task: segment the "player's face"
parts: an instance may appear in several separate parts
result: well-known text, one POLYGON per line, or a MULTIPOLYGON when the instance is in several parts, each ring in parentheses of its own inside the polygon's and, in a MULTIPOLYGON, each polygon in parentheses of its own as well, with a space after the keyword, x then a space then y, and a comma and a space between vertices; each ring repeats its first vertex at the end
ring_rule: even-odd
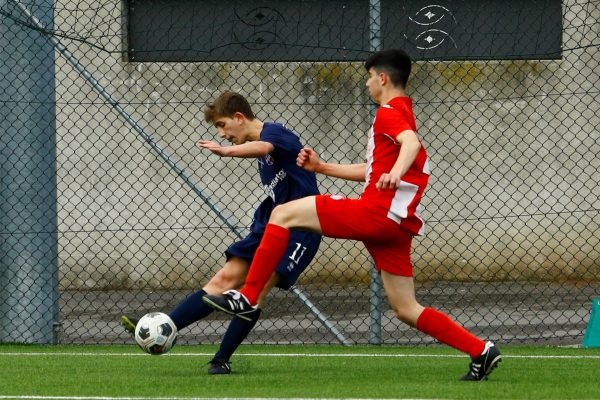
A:
POLYGON ((369 76, 366 82, 367 87, 370 95, 373 100, 379 104, 381 96, 382 88, 382 84, 380 74, 373 68, 368 70, 369 76))
POLYGON ((223 117, 217 118, 214 122, 214 126, 217 128, 219 137, 228 141, 234 144, 239 144, 243 143, 247 140, 244 135, 244 128, 243 119, 238 118, 237 119, 235 115, 233 118, 229 117, 223 117))

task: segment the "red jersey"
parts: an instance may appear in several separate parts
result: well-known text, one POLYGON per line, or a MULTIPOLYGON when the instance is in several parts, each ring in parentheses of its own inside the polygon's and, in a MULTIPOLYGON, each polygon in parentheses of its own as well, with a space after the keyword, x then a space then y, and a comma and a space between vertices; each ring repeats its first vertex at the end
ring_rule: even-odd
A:
POLYGON ((423 235, 423 222, 419 212, 421 199, 429 178, 430 172, 427 154, 422 144, 415 160, 401 180, 400 185, 396 190, 384 190, 378 191, 375 186, 382 174, 390 172, 398 157, 401 147, 395 138, 403 131, 410 130, 417 132, 415 120, 412 108, 412 99, 405 97, 396 97, 378 109, 369 134, 369 142, 367 147, 365 184, 361 199, 367 200, 371 203, 383 207, 387 210, 387 217, 397 222, 404 228, 416 235, 423 235))

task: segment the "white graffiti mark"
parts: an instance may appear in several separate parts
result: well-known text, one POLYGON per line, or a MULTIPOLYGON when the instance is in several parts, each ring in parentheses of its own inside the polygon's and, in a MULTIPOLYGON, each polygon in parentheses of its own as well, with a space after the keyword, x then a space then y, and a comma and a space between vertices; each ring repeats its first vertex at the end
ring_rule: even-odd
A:
POLYGON ((429 29, 419 34, 415 39, 416 43, 416 48, 424 50, 430 50, 435 48, 443 44, 447 39, 451 41, 455 48, 457 46, 453 38, 446 32, 442 30, 438 29, 429 29))
POLYGON ((431 50, 437 48, 447 41, 451 42, 457 49, 456 43, 452 36, 447 29, 451 25, 456 25, 457 21, 453 13, 448 8, 438 4, 431 4, 419 9, 412 17, 408 16, 410 21, 427 29, 418 34, 415 38, 415 46, 421 50, 431 50), (443 27, 445 29, 439 29, 443 27))
POLYGON ((418 25, 427 26, 433 25, 442 21, 445 17, 449 15, 456 23, 456 20, 452 12, 447 8, 443 6, 436 4, 432 4, 422 8, 414 14, 414 18, 409 16, 410 20, 418 25))

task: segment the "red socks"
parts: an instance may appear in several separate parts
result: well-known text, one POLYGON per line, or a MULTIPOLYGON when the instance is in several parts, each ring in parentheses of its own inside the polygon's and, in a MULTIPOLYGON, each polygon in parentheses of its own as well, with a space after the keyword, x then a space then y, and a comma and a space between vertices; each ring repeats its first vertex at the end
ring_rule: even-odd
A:
POLYGON ((248 300, 253 305, 257 304, 258 297, 273 273, 284 254, 289 240, 290 232, 287 228, 272 224, 267 224, 262 240, 255 254, 248 273, 244 286, 240 291, 248 300))
POLYGON ((416 327, 419 330, 431 336, 440 342, 448 345, 463 352, 468 354, 473 358, 478 357, 483 351, 485 347, 485 342, 475 336, 452 320, 447 315, 432 308, 425 308, 417 320, 416 327))
MULTIPOLYGON (((252 305, 256 305, 259 296, 275 270, 286 250, 290 234, 289 229, 273 224, 267 224, 263 238, 256 252, 243 287, 240 291, 252 305)), ((473 358, 478 357, 483 351, 485 347, 485 342, 478 338, 456 323, 445 314, 432 308, 425 308, 417 320, 416 325, 417 329, 433 337, 440 342, 448 345, 470 355, 473 358)))

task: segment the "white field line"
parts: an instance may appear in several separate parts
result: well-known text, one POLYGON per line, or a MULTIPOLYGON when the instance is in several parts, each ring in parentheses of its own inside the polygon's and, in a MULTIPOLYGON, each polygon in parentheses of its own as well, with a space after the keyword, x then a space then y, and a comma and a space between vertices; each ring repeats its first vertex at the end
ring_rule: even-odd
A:
MULTIPOLYGON (((42 396, 18 395, 14 396, 6 395, 0 395, 0 399, 31 400, 40 400, 44 399, 53 400, 218 400, 298 400, 383 400, 385 399, 369 398, 347 398, 343 399, 339 398, 252 398, 248 397, 244 398, 212 398, 206 397, 202 398, 198 397, 115 397, 93 396, 42 396)), ((425 399, 423 398, 397 398, 394 400, 437 400, 432 398, 425 399)))
MULTIPOLYGON (((387 358, 463 358, 467 356, 459 354, 454 355, 414 354, 391 354, 363 353, 359 354, 347 353, 324 353, 320 354, 308 353, 236 353, 236 356, 245 357, 290 357, 325 358, 329 357, 336 358, 368 358, 372 357, 387 358)), ((82 357, 91 356, 96 357, 100 356, 113 357, 136 357, 141 356, 148 357, 149 355, 142 352, 128 353, 106 353, 84 352, 0 352, 0 357, 20 356, 65 356, 82 357)), ((600 359, 600 355, 502 355, 503 358, 547 359, 600 359)), ((169 353, 161 357, 197 357, 214 356, 214 353, 169 353)))

